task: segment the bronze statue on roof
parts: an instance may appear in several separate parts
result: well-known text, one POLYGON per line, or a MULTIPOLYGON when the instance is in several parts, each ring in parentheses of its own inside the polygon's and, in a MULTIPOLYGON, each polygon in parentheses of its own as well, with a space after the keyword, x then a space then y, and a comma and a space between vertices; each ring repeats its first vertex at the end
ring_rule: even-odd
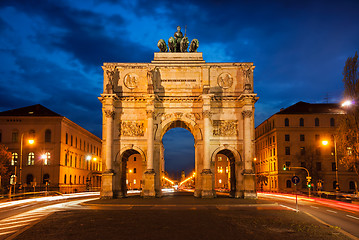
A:
MULTIPOLYGON (((188 45, 190 44, 185 32, 185 36, 181 31, 181 27, 179 26, 178 25, 177 30, 174 34, 174 37, 170 37, 168 41, 168 49, 166 43, 163 39, 159 40, 157 45, 161 52, 168 52, 166 51, 173 52, 187 52, 188 45)), ((197 52, 197 49, 199 45, 199 41, 197 39, 193 39, 190 45, 190 47, 189 51, 192 52, 197 52)))

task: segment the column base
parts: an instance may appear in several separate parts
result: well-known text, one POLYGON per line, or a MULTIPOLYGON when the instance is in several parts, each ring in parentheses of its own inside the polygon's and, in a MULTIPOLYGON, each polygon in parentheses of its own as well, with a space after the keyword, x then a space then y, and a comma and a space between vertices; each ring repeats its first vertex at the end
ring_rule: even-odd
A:
POLYGON ((204 169, 201 174, 202 178, 202 186, 201 197, 204 198, 215 198, 216 196, 213 185, 213 173, 209 170, 211 169, 204 169))
POLYGON ((255 175, 253 171, 251 170, 246 170, 243 172, 244 180, 244 198, 247 199, 256 199, 257 197, 255 183, 255 175))
POLYGON ((111 199, 115 198, 116 195, 114 191, 114 174, 110 169, 102 174, 102 184, 101 188, 100 197, 102 199, 111 199))
POLYGON ((200 190, 196 189, 194 192, 194 197, 196 197, 200 198, 201 196, 201 194, 202 190, 200 190))
MULTIPOLYGON (((143 188, 142 189, 141 196, 145 198, 149 198, 156 197, 155 184, 155 176, 156 174, 154 170, 152 168, 151 170, 147 170, 144 174, 143 188)), ((157 195, 159 194, 158 192, 157 195)))
POLYGON ((236 191, 234 195, 235 198, 244 198, 244 191, 242 190, 238 191, 236 191))

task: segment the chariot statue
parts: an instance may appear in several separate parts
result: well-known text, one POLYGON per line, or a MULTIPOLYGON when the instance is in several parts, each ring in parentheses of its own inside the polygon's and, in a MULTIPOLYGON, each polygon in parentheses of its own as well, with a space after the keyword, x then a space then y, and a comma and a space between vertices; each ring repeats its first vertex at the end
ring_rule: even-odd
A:
MULTIPOLYGON (((177 32, 174 33, 174 37, 170 37, 168 41, 168 49, 166 43, 163 39, 159 40, 157 45, 161 52, 168 52, 166 51, 173 52, 187 52, 188 45, 190 44, 185 32, 185 36, 181 31, 181 27, 179 25, 177 28, 177 32)), ((199 41, 197 39, 193 39, 191 42, 189 50, 191 52, 197 52, 197 49, 199 45, 199 41)))

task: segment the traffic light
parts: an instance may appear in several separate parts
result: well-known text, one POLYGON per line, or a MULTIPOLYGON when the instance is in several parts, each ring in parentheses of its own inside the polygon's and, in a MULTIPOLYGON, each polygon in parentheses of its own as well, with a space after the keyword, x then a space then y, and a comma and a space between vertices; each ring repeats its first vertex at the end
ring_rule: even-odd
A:
POLYGON ((308 188, 311 188, 312 187, 311 178, 312 177, 306 177, 307 183, 308 188))
POLYGON ((283 165, 283 170, 286 171, 287 169, 286 164, 283 165))

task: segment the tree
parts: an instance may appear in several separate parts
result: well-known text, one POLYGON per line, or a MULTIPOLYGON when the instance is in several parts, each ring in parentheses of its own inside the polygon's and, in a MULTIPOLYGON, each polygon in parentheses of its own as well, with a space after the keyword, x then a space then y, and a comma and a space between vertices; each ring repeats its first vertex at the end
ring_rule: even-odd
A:
POLYGON ((343 73, 344 77, 343 79, 344 87, 344 95, 345 99, 350 100, 353 104, 346 107, 346 114, 341 121, 338 128, 337 139, 338 149, 340 153, 340 159, 341 163, 345 165, 349 169, 353 169, 359 176, 359 79, 358 56, 357 51, 353 57, 349 57, 346 62, 343 73))
POLYGON ((0 144, 0 175, 1 179, 0 184, 1 182, 0 189, 5 189, 9 186, 10 182, 11 169, 10 168, 11 158, 11 154, 6 146, 0 144))

